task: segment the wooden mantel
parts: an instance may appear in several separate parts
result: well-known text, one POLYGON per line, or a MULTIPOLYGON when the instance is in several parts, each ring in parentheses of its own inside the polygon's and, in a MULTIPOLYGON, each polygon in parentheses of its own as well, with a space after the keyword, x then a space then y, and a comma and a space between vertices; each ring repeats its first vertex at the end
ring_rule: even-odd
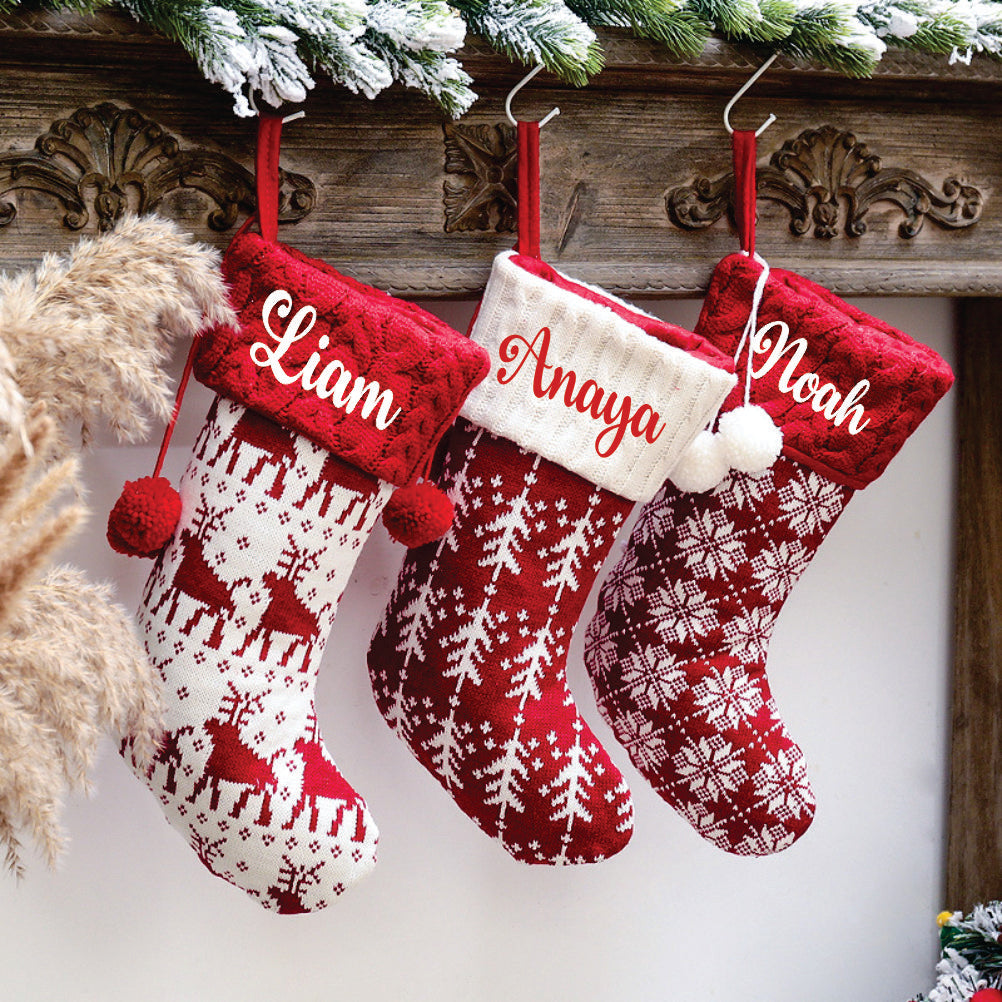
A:
MULTIPOLYGON (((759 246, 772 265, 793 267, 844 295, 1002 296, 1002 61, 949 66, 945 59, 892 51, 869 81, 856 81, 780 59, 736 109, 736 123, 754 127, 773 111, 778 120, 759 140, 759 246)), ((253 204, 253 122, 234 118, 228 96, 204 81, 184 52, 121 15, 12 14, 0 19, 0 268, 22 267, 110 223, 120 211, 153 209, 178 219, 202 239, 223 247, 253 204)), ((761 62, 761 54, 715 42, 695 61, 672 61, 659 47, 606 31, 607 68, 588 88, 577 91, 543 74, 517 98, 520 114, 535 119, 557 104, 562 114, 544 130, 542 146, 542 248, 545 259, 587 281, 628 295, 693 296, 704 290, 714 263, 737 246, 727 218, 730 153, 720 114, 726 100, 761 62)), ((502 99, 523 72, 474 43, 462 55, 482 97, 462 122, 450 123, 422 97, 397 89, 371 102, 321 82, 305 106, 307 123, 287 126, 283 147, 283 239, 363 280, 411 297, 476 297, 495 253, 512 244, 514 162, 502 99)), ((979 298, 965 301, 960 314, 957 629, 949 851, 944 905, 952 909, 1002 895, 1002 397, 998 384, 1002 300, 979 298)))
MULTIPOLYGON (((999 295, 1002 290, 1002 149, 996 139, 1002 63, 979 59, 972 67, 951 66, 943 59, 893 51, 870 81, 850 81, 826 70, 797 68, 781 58, 740 104, 734 120, 752 127, 774 111, 778 121, 760 138, 760 245, 772 264, 800 267, 841 294, 999 295)), ((661 48, 611 32, 606 35, 607 69, 586 89, 574 89, 545 74, 519 95, 517 109, 528 118, 559 104, 562 115, 544 130, 542 146, 543 254, 553 263, 612 290, 635 295, 693 295, 705 288, 713 263, 736 245, 724 213, 731 153, 720 115, 726 99, 761 61, 761 55, 716 42, 694 62, 672 62, 661 48)), ((253 164, 254 123, 234 117, 227 94, 203 80, 186 53, 119 14, 90 17, 34 13, 0 18, 0 198, 17 206, 17 216, 0 235, 0 266, 19 265, 74 239, 50 190, 95 169, 134 206, 146 179, 166 212, 181 218, 202 238, 224 245, 233 226, 213 231, 206 220, 219 205, 196 189, 199 177, 220 189, 239 190, 233 170, 253 164), (18 151, 38 154, 21 176, 44 173, 35 143, 60 121, 105 102, 134 113, 112 140, 96 126, 75 141, 85 162, 55 181, 2 196, 18 151), (134 177, 115 177, 134 165, 117 164, 108 144, 152 146, 151 128, 177 141, 175 179, 196 186, 160 191, 172 167, 168 153, 152 149, 134 177)), ((305 104, 309 122, 285 129, 282 164, 302 180, 286 188, 303 218, 289 225, 289 238, 307 252, 336 262, 357 277, 408 296, 472 296, 482 287, 493 253, 509 245, 514 166, 502 99, 522 71, 474 44, 462 56, 482 98, 455 126, 421 96, 398 88, 372 102, 321 82, 305 104)))

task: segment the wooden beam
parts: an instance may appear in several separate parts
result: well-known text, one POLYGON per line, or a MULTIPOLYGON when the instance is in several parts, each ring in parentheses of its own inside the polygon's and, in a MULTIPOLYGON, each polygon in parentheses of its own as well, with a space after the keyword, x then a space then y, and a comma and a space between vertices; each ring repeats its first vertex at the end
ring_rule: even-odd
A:
MULTIPOLYGON (((1002 295, 1002 148, 996 140, 1002 64, 985 58, 966 68, 938 57, 888 52, 873 80, 849 81, 818 67, 779 60, 741 103, 737 124, 758 123, 773 111, 779 120, 759 141, 759 246, 773 266, 796 269, 843 295, 1002 295)), ((204 80, 185 52, 119 14, 94 17, 36 12, 0 16, 0 270, 29 266, 45 252, 65 249, 122 210, 153 206, 208 242, 223 248, 248 210, 246 180, 253 165, 254 122, 233 117, 229 96, 204 80), (111 103, 122 112, 115 130, 102 130, 98 109, 111 103)), ((715 262, 738 246, 727 216, 731 154, 721 115, 724 104, 762 58, 754 52, 717 41, 691 62, 672 59, 663 47, 603 31, 607 67, 587 89, 571 88, 544 73, 519 95, 517 112, 533 119, 558 104, 563 112, 545 131, 541 148, 543 257, 571 275, 631 296, 693 296, 704 290, 715 262)), ((395 87, 372 102, 322 81, 306 101, 307 119, 284 130, 282 165, 304 180, 284 190, 293 201, 282 239, 366 282, 405 296, 478 297, 496 253, 511 246, 512 142, 503 113, 504 96, 523 71, 475 41, 460 54, 482 97, 455 129, 423 96, 395 87)))
POLYGON ((951 788, 948 829, 949 833, 945 908, 969 910, 974 903, 1002 898, 1002 589, 1002 299, 971 299, 958 304, 959 327, 957 376, 959 465, 956 570, 956 639, 953 684, 951 788))

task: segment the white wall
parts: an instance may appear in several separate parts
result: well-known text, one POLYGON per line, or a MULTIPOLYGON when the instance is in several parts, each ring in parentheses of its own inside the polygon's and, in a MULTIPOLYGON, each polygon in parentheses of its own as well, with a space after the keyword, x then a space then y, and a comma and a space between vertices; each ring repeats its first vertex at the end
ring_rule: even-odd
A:
MULTIPOLYGON (((382 722, 369 692, 364 654, 403 555, 379 527, 364 550, 340 610, 321 673, 318 710, 333 755, 369 804, 381 831, 380 862, 374 874, 320 914, 276 917, 207 872, 109 746, 97 772, 98 795, 73 802, 65 813, 73 842, 58 875, 33 862, 26 882, 0 881, 0 997, 4 1002, 308 1000, 391 1002, 613 1002, 731 1002, 901 1002, 931 983, 943 867, 952 555, 953 403, 949 396, 906 445, 881 479, 854 499, 807 571, 778 622, 770 659, 772 688, 792 732, 806 750, 819 806, 814 826, 800 842, 775 858, 732 858, 698 839, 632 768, 595 710, 576 637, 569 672, 577 701, 634 786, 636 835, 622 854, 594 867, 557 869, 522 867, 476 829, 382 722)), ((105 446, 86 458, 95 518, 72 557, 98 577, 115 579, 123 603, 134 607, 147 565, 111 554, 104 541, 103 520, 124 479, 150 472, 155 449, 105 446)), ((951 357, 951 307, 947 301, 867 301, 861 304, 951 357)), ((186 404, 167 471, 179 476, 210 397, 196 386, 186 404)), ((662 315, 691 326, 698 303, 664 303, 662 315)), ((463 329, 471 305, 434 307, 463 329)))

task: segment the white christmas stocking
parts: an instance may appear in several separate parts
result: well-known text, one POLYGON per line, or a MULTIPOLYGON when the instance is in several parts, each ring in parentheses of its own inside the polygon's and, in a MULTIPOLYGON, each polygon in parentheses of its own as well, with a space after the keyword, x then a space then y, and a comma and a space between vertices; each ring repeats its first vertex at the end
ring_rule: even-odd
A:
MULTIPOLYGON (((195 356, 194 374, 218 392, 180 485, 180 521, 148 580, 139 619, 149 655, 164 680, 167 726, 152 768, 141 776, 158 798, 169 821, 184 834, 206 867, 281 913, 319 909, 374 866, 377 832, 364 802, 341 775, 321 738, 314 701, 317 671, 338 603, 361 547, 396 486, 411 485, 488 363, 484 351, 422 310, 352 281, 282 245, 247 232, 234 239, 223 263, 240 326, 204 335, 195 356)), ((147 503, 165 482, 145 480, 128 486, 109 524, 109 540, 120 550, 135 552, 151 549, 147 535, 165 516, 147 503)))

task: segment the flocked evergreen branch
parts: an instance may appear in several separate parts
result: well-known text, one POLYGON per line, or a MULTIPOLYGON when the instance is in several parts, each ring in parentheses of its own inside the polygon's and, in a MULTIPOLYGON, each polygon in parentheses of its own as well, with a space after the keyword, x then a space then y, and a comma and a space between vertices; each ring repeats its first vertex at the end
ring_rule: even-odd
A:
POLYGON ((928 994, 919 994, 911 1002, 969 1002, 982 989, 1002 989, 1002 902, 975 905, 970 915, 945 912, 939 916, 941 957, 935 968, 936 982, 928 994))
POLYGON ((450 0, 451 5, 462 14, 471 32, 488 38, 494 48, 511 58, 530 65, 542 63, 546 68, 572 83, 582 85, 603 66, 601 49, 592 29, 561 0, 450 0))
POLYGON ((796 0, 797 7, 790 35, 778 44, 782 51, 797 58, 814 59, 848 76, 863 77, 870 75, 887 47, 872 25, 860 18, 855 0, 796 0))
MULTIPOLYGON (((602 52, 591 26, 614 26, 660 42, 675 54, 696 55, 711 33, 802 59, 813 59, 850 76, 867 76, 889 46, 948 56, 967 63, 976 53, 1002 57, 1002 0, 170 0, 40 0, 53 8, 86 12, 115 3, 186 48, 207 78, 231 93, 237 114, 253 115, 252 96, 274 106, 304 100, 320 71, 354 92, 373 98, 395 82, 420 90, 456 117, 475 101, 471 80, 453 54, 462 44, 466 32, 483 36, 496 51, 529 66, 540 63, 566 81, 582 85, 602 67, 602 52)), ((0 0, 0 14, 21 5, 24 0, 0 0)))
POLYGON ((565 0, 569 8, 589 25, 628 28, 636 37, 648 38, 662 43, 673 53, 693 56, 701 53, 711 29, 709 23, 697 12, 686 7, 686 0, 565 0))

